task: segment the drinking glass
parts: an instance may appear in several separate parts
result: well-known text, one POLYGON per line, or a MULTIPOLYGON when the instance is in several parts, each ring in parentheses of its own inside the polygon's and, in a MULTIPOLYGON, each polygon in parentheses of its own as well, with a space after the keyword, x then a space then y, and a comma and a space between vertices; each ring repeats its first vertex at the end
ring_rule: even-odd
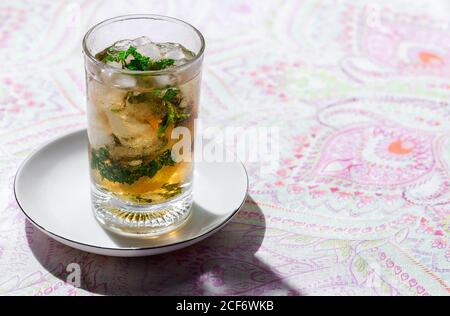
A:
POLYGON ((154 15, 128 15, 108 19, 92 27, 86 34, 83 40, 87 94, 87 118, 92 206, 95 217, 104 228, 123 235, 136 236, 155 236, 175 230, 188 220, 192 207, 194 124, 198 111, 202 65, 205 43, 202 34, 190 24, 174 18, 154 15), (160 70, 134 70, 118 68, 100 61, 99 54, 118 41, 143 37, 147 37, 156 43, 178 43, 193 53, 193 57, 185 62, 160 70), (182 120, 175 123, 173 119, 174 108, 182 114, 182 120))

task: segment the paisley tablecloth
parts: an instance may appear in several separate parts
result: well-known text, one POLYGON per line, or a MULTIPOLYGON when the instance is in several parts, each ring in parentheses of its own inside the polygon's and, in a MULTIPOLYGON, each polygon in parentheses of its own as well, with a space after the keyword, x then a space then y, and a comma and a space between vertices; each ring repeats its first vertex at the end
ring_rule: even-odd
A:
POLYGON ((446 1, 339 1, 335 0, 249 1, 108 1, 2 0, 0 7, 0 295, 94 295, 98 294, 195 295, 450 295, 450 25, 450 3, 446 1), (247 201, 235 219, 216 235, 198 244, 170 254, 143 258, 115 258, 95 255, 72 249, 48 238, 26 221, 15 201, 12 188, 14 175, 20 162, 38 145, 58 135, 85 126, 85 93, 83 64, 80 45, 82 36, 91 25, 106 18, 127 13, 155 13, 179 17, 197 26, 205 35, 207 42, 202 91, 201 116, 206 123, 224 126, 275 126, 279 128, 280 165, 277 171, 262 175, 259 168, 248 162, 250 189, 247 201), (77 288, 66 282, 68 263, 81 265, 81 287, 77 288))

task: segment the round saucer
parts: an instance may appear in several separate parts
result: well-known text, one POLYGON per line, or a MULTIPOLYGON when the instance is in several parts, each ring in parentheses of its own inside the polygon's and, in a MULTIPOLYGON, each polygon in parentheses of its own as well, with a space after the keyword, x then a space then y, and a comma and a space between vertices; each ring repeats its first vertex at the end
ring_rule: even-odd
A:
POLYGON ((90 193, 90 184, 87 151, 87 130, 80 130, 58 138, 42 146, 24 161, 17 172, 14 185, 16 199, 25 216, 37 227, 52 238, 66 245, 85 251, 102 255, 127 257, 155 255, 187 247, 206 238, 221 229, 238 211, 245 201, 248 187, 248 178, 244 167, 240 162, 214 163, 199 162, 195 164, 194 179, 194 201, 192 215, 188 222, 176 231, 157 237, 142 239, 122 237, 104 230, 96 221, 91 208, 90 193))

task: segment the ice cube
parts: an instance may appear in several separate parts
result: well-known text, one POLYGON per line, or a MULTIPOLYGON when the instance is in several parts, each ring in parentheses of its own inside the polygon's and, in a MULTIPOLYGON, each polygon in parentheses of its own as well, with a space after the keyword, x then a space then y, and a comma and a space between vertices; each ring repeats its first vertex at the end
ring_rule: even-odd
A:
POLYGON ((142 37, 137 38, 132 41, 133 46, 138 47, 143 46, 149 44, 153 43, 152 42, 149 38, 145 36, 140 36, 142 37))
POLYGON ((108 111, 112 108, 120 108, 124 101, 127 91, 122 89, 117 89, 111 88, 109 84, 101 83, 93 80, 89 83, 90 87, 88 96, 90 104, 104 111, 108 111))
POLYGON ((183 65, 184 64, 188 62, 189 60, 185 58, 181 58, 183 59, 179 59, 175 60, 175 61, 174 65, 177 66, 183 65))
POLYGON ((122 67, 121 63, 113 61, 106 61, 106 64, 112 67, 117 68, 122 68, 122 67))
MULTIPOLYGON (((135 88, 137 84, 137 82, 136 78, 126 74, 119 73, 113 70, 103 69, 100 74, 101 81, 105 83, 106 84, 126 89, 135 88)), ((119 65, 117 68, 121 69, 122 67, 119 65)))
POLYGON ((164 47, 165 52, 163 56, 164 58, 173 59, 176 61, 179 60, 183 59, 187 59, 189 57, 185 54, 185 50, 178 44, 172 44, 174 45, 164 47))
POLYGON ((130 76, 125 74, 112 74, 111 79, 111 83, 112 81, 113 85, 118 87, 127 89, 136 87, 137 82, 136 78, 130 76))
POLYGON ((93 119, 88 120, 89 136, 89 138, 91 146, 96 147, 94 148, 105 146, 111 144, 113 144, 114 140, 109 130, 105 129, 99 122, 100 121, 96 121, 96 118, 91 118, 93 119))
POLYGON ((176 49, 180 47, 180 44, 176 43, 172 43, 168 42, 169 43, 157 43, 157 45, 162 55, 164 55, 168 53, 170 51, 174 49, 176 49))
POLYGON ((155 85, 159 87, 163 87, 167 86, 174 85, 176 81, 176 79, 174 76, 168 75, 163 75, 161 76, 155 76, 153 79, 155 83, 155 85))
POLYGON ((111 50, 118 51, 127 50, 132 44, 133 46, 133 41, 131 40, 121 40, 116 42, 111 46, 111 50))
POLYGON ((146 122, 143 122, 143 118, 134 116, 127 112, 127 108, 123 112, 115 113, 111 112, 107 113, 108 121, 111 127, 112 133, 118 137, 123 145, 135 148, 139 148, 142 149, 146 147, 153 147, 159 145, 161 141, 158 137, 156 131, 151 125, 146 122))
MULTIPOLYGON (((122 40, 115 43, 109 48, 109 53, 114 56, 117 52, 127 50, 131 46, 136 47, 137 52, 149 58, 154 61, 160 60, 165 58, 174 60, 176 66, 182 65, 186 63, 194 57, 194 54, 182 46, 181 44, 169 42, 163 43, 158 43, 152 42, 150 38, 144 36, 131 40, 122 40)), ((115 68, 122 68, 122 64, 111 61, 107 61, 107 64, 115 68)), ((130 54, 124 62, 129 63, 134 57, 130 54)))
POLYGON ((153 60, 157 60, 161 59, 161 54, 158 47, 155 43, 151 42, 150 42, 140 46, 137 46, 137 51, 141 54, 145 56, 149 57, 153 60))
MULTIPOLYGON (((116 54, 120 51, 125 51, 134 43, 130 40, 122 40, 116 42, 111 46, 107 49, 107 54, 112 56, 116 56, 116 54)), ((117 68, 122 68, 122 64, 118 62, 114 61, 106 60, 106 64, 112 67, 117 68)), ((131 58, 128 58, 127 61, 128 63, 131 58)))

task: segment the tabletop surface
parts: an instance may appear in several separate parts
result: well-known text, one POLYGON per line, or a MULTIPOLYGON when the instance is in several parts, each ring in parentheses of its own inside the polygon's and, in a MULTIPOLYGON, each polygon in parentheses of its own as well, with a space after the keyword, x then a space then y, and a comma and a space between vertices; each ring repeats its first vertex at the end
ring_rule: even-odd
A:
POLYGON ((114 295, 118 294, 175 295, 450 295, 450 138, 450 84, 449 3, 445 1, 311 1, 130 1, 103 1, 3 0, 0 7, 0 295, 114 295), (19 164, 34 148, 56 136, 85 126, 85 93, 81 38, 90 26, 109 17, 132 13, 155 13, 179 17, 197 26, 205 36, 207 45, 202 84, 201 117, 207 125, 248 127, 257 126, 276 127, 279 132, 280 163, 276 170, 263 173, 255 162, 246 162, 250 180, 248 199, 238 215, 220 232, 196 245, 165 255, 141 258, 117 258, 94 255, 67 247, 47 237, 27 222, 13 198, 13 179, 19 164), (80 289, 66 282, 69 263, 79 263, 82 273, 80 289))

